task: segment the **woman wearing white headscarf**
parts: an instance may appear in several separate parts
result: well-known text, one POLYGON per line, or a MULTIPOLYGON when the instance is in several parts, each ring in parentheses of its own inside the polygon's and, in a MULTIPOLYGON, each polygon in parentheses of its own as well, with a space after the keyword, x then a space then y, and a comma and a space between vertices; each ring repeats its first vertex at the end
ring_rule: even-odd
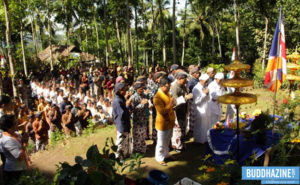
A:
POLYGON ((193 103, 195 107, 196 117, 195 115, 194 132, 193 130, 194 136, 194 142, 199 143, 203 143, 207 142, 207 132, 211 127, 209 103, 210 98, 209 94, 209 90, 206 88, 209 77, 207 74, 202 74, 199 79, 199 81, 195 87, 193 89, 193 103))
POLYGON ((225 79, 224 78, 224 74, 222 73, 217 73, 214 78, 214 81, 209 84, 208 87, 210 96, 209 107, 210 105, 211 121, 211 125, 215 124, 216 122, 220 121, 222 114, 222 105, 217 101, 218 97, 224 95, 225 93, 225 89, 220 84, 221 80, 225 79))

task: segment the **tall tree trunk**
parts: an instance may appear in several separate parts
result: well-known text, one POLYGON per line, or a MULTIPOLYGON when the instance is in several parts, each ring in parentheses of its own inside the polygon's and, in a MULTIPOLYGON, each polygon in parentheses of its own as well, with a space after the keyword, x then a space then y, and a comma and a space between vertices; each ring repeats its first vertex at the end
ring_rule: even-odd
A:
POLYGON ((128 42, 128 65, 133 66, 132 60, 132 56, 130 55, 132 55, 131 40, 131 31, 130 26, 131 28, 129 13, 129 0, 126 0, 126 14, 127 26, 128 42))
POLYGON ((176 58, 176 25, 175 18, 176 14, 175 16, 176 4, 176 0, 173 0, 173 8, 172 23, 172 33, 173 31, 172 36, 173 52, 173 64, 174 64, 178 63, 176 61, 177 56, 176 58))
POLYGON ((139 69, 139 53, 138 38, 138 21, 137 12, 137 8, 135 5, 135 11, 134 9, 135 13, 135 28, 136 44, 136 68, 139 69))
POLYGON ((133 54, 134 48, 133 50, 133 45, 132 32, 130 28, 130 40, 129 38, 131 49, 131 55, 132 67, 134 65, 133 60, 133 54))
MULTIPOLYGON (((145 38, 145 34, 143 37, 143 61, 145 68, 147 68, 146 61, 146 46, 145 42, 146 44, 145 38)), ((148 29, 146 27, 146 19, 144 15, 141 15, 143 19, 143 28, 144 30, 148 29)), ((142 12, 145 12, 144 2, 142 1, 141 0, 142 12)))
POLYGON ((100 59, 100 49, 99 40, 98 25, 96 20, 96 16, 94 12, 94 21, 96 36, 96 40, 97 44, 96 42, 97 50, 97 55, 99 61, 100 59))
POLYGON ((89 61, 89 57, 88 54, 89 56, 88 45, 88 31, 87 33, 88 29, 87 31, 87 25, 85 25, 85 33, 86 47, 86 57, 87 61, 89 61))
POLYGON ((153 0, 152 1, 151 5, 152 19, 151 34, 151 50, 152 54, 151 58, 152 56, 151 60, 151 64, 155 66, 154 67, 156 66, 156 61, 154 59, 155 52, 154 49, 154 28, 155 24, 154 21, 155 23, 154 18, 154 4, 153 0))
POLYGON ((11 39, 10 21, 9 9, 9 5, 8 0, 3 0, 4 4, 5 12, 6 32, 6 36, 7 48, 9 63, 11 76, 12 82, 13 92, 13 96, 17 96, 17 89, 15 85, 15 70, 13 62, 13 55, 11 39))
POLYGON ((124 48, 125 52, 124 50, 124 54, 127 58, 126 59, 128 62, 128 53, 127 48, 128 50, 127 44, 126 40, 127 42, 126 34, 127 36, 127 30, 123 35, 122 33, 123 37, 123 42, 124 48))
POLYGON ((121 56, 122 64, 125 65, 124 56, 123 52, 121 39, 120 34, 118 23, 118 22, 117 18, 115 21, 116 29, 117 38, 119 46, 119 48, 121 56))
POLYGON ((264 72, 265 65, 266 51, 267 36, 268 28, 268 19, 265 15, 265 34, 264 38, 265 36, 264 41, 263 53, 262 64, 262 69, 264 72))
POLYGON ((106 4, 106 0, 104 0, 104 15, 105 31, 105 44, 106 42, 105 53, 106 57, 105 58, 107 68, 109 65, 109 57, 108 46, 109 48, 108 44, 108 40, 107 27, 108 27, 107 22, 107 17, 106 4))
POLYGON ((216 26, 216 33, 218 41, 219 53, 221 60, 223 58, 222 55, 221 45, 220 41, 220 37, 219 33, 218 26, 216 26))
POLYGON ((185 42, 186 28, 186 19, 187 5, 187 1, 189 0, 186 0, 185 3, 184 17, 183 28, 184 29, 183 32, 183 40, 182 49, 183 47, 182 52, 182 56, 181 65, 184 66, 185 49, 185 42))
POLYGON ((239 60, 240 58, 240 47, 239 32, 239 17, 237 0, 234 0, 234 12, 235 20, 236 34, 236 38, 237 50, 237 54, 239 60))
POLYGON ((34 15, 32 15, 31 27, 32 31, 32 37, 35 49, 35 52, 37 58, 38 56, 38 49, 36 35, 36 30, 34 26, 34 15))
POLYGON ((214 37, 215 33, 215 29, 213 25, 212 28, 212 56, 214 59, 215 55, 215 41, 214 37))
POLYGON ((161 0, 158 0, 159 4, 160 19, 161 27, 161 36, 162 42, 163 58, 163 63, 165 67, 166 65, 166 49, 164 37, 165 37, 164 34, 164 23, 162 9, 161 0))
POLYGON ((52 39, 51 26, 50 17, 50 13, 48 4, 48 0, 46 0, 47 11, 48 21, 48 30, 49 38, 48 42, 49 40, 50 52, 50 68, 52 72, 54 68, 53 67, 53 63, 52 48, 52 39))
POLYGON ((25 54, 24 48, 23 33, 23 29, 22 18, 20 21, 20 38, 21 42, 22 56, 23 61, 24 73, 26 77, 28 76, 27 69, 25 54))

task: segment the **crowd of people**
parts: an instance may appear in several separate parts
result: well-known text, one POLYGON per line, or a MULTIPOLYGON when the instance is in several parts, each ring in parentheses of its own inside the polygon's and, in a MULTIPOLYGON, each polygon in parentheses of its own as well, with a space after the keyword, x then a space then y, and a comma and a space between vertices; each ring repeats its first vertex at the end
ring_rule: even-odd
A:
MULTIPOLYGON (((30 160, 25 149, 29 139, 34 142, 36 151, 44 150, 53 132, 60 130, 64 132, 66 136, 79 136, 86 127, 92 122, 96 125, 107 124, 115 124, 117 132, 116 141, 118 148, 116 155, 122 159, 134 152, 145 154, 147 150, 146 140, 151 139, 156 146, 155 159, 162 165, 166 165, 166 158, 173 158, 169 153, 169 144, 178 153, 184 152, 186 145, 187 133, 192 132, 196 143, 207 143, 207 131, 215 122, 220 121, 222 113, 221 105, 216 99, 227 92, 219 83, 225 78, 223 73, 214 74, 214 68, 208 68, 205 72, 195 65, 191 65, 186 71, 180 66, 174 64, 169 68, 162 69, 158 66, 152 66, 147 71, 144 67, 139 71, 134 71, 133 67, 127 66, 116 66, 108 68, 102 67, 76 68, 48 73, 32 73, 29 79, 21 78, 18 81, 19 96, 12 98, 3 94, 0 98, 0 117, 1 141, 0 151, 6 177, 17 176, 28 167, 30 160)), ((235 108, 228 106, 228 114, 232 117, 235 108)))

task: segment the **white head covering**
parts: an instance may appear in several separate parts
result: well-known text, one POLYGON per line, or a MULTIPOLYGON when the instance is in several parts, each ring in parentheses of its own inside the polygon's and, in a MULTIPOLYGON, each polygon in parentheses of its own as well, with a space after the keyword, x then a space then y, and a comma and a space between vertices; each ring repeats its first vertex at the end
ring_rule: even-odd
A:
POLYGON ((218 73, 213 77, 216 79, 221 79, 219 80, 224 79, 224 74, 219 72, 220 73, 218 73))
POLYGON ((202 80, 207 81, 209 78, 209 76, 205 73, 201 75, 199 79, 200 80, 202 80))

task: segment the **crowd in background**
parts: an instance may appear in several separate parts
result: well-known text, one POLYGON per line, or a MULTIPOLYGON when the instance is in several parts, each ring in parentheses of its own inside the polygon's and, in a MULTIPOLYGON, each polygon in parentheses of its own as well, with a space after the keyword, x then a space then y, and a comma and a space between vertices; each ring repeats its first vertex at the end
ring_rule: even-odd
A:
MULTIPOLYGON (((19 96, 12 98, 3 94, 0 98, 0 124, 2 136, 1 143, 1 156, 4 166, 4 171, 11 175, 19 175, 11 172, 18 172, 26 169, 29 161, 25 148, 30 138, 34 143, 36 151, 44 150, 54 131, 61 130, 67 136, 79 136, 86 127, 92 123, 96 125, 115 124, 117 129, 117 135, 116 144, 118 148, 117 156, 124 158, 132 152, 145 154, 147 149, 146 140, 151 139, 156 146, 155 158, 160 164, 165 165, 165 158, 169 157, 169 141, 176 152, 183 152, 186 148, 185 143, 188 132, 194 132, 194 142, 203 143, 207 141, 206 133, 212 124, 220 120, 222 113, 221 105, 217 102, 217 98, 225 93, 225 89, 219 85, 224 76, 223 72, 214 74, 214 68, 209 68, 203 72, 198 66, 192 65, 186 70, 178 65, 174 64, 169 68, 162 69, 158 66, 152 66, 147 70, 143 67, 135 72, 132 66, 97 67, 93 66, 84 68, 78 67, 67 70, 49 72, 43 71, 32 73, 29 78, 22 77, 18 78, 18 88, 19 96)), ((6 84, 8 95, 10 92, 10 85, 6 84)))

